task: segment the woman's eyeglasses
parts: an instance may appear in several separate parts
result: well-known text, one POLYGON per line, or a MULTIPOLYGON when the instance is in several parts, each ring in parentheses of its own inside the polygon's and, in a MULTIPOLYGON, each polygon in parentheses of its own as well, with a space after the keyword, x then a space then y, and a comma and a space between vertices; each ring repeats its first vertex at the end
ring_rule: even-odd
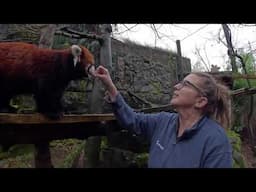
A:
POLYGON ((177 88, 179 89, 183 88, 185 86, 194 88, 195 90, 199 92, 202 96, 206 97, 206 94, 200 89, 202 88, 200 88, 194 84, 187 80, 183 80, 177 83, 177 84, 181 85, 177 88))

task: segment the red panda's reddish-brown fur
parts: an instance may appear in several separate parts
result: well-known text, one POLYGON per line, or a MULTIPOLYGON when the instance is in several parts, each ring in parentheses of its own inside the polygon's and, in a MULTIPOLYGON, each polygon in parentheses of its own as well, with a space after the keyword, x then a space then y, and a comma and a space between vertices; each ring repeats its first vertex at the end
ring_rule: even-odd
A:
MULTIPOLYGON (((69 55, 71 54, 70 49, 58 50, 46 49, 42 49, 32 44, 25 43, 19 42, 7 42, 5 43, 0 43, 0 75, 5 75, 12 76, 23 75, 27 77, 30 75, 37 78, 41 75, 52 72, 55 66, 55 60, 57 55, 61 55, 61 61, 66 62, 69 55)), ((88 64, 94 64, 94 58, 92 54, 86 48, 82 48, 82 59, 82 64, 84 68, 88 64)))
POLYGON ((17 94, 28 93, 34 94, 39 112, 47 114, 56 114, 62 112, 62 107, 60 103, 60 100, 65 89, 69 82, 74 79, 78 79, 84 76, 87 76, 86 71, 86 67, 91 64, 94 64, 94 58, 92 53, 87 48, 80 46, 82 52, 80 58, 80 60, 75 67, 73 57, 71 52, 71 48, 60 50, 47 49, 39 48, 35 45, 21 42, 0 42, 0 87, 1 91, 0 96, 0 108, 6 108, 9 103, 10 98, 17 94))

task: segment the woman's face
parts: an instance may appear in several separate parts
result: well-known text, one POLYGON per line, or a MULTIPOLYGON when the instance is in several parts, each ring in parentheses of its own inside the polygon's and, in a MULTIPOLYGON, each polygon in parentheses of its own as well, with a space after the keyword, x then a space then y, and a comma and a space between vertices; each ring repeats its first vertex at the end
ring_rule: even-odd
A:
POLYGON ((201 87, 200 86, 200 81, 202 81, 202 79, 198 76, 194 74, 189 74, 191 75, 186 76, 183 80, 174 86, 174 90, 172 98, 170 103, 171 103, 172 106, 176 108, 188 108, 193 107, 196 105, 197 107, 197 102, 199 102, 199 98, 200 98, 205 95, 201 87))

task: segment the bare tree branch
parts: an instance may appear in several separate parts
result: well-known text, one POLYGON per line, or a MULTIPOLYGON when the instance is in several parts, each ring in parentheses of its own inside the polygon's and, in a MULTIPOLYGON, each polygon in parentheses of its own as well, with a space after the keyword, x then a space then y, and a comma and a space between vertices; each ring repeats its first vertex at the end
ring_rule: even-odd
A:
POLYGON ((206 50, 206 44, 204 44, 203 48, 206 59, 209 66, 211 66, 211 62, 209 60, 206 50))
POLYGON ((218 41, 222 43, 225 47, 228 47, 227 43, 225 43, 225 42, 221 37, 221 33, 220 35, 221 31, 221 28, 218 33, 218 41))
POLYGON ((185 37, 180 41, 182 41, 193 35, 198 32, 210 24, 207 24, 202 27, 191 33, 185 37))
POLYGON ((125 25, 123 24, 126 29, 126 30, 119 32, 113 34, 118 35, 119 35, 128 31, 132 31, 130 30, 134 28, 139 24, 136 24, 132 26, 129 28, 125 25))
POLYGON ((158 31, 153 23, 152 25, 151 25, 154 32, 159 39, 161 39, 160 35, 159 35, 158 31))
POLYGON ((189 30, 188 29, 175 24, 172 24, 172 26, 182 29, 188 32, 189 30))
POLYGON ((240 24, 237 26, 245 27, 243 26, 250 27, 255 27, 256 25, 256 24, 240 24))
POLYGON ((195 49, 195 53, 198 57, 199 55, 200 60, 202 61, 205 66, 207 71, 210 72, 210 70, 208 66, 209 64, 206 63, 200 52, 200 50, 197 46, 195 49))
POLYGON ((77 39, 81 38, 80 37, 79 35, 76 35, 68 33, 61 31, 57 31, 56 30, 55 35, 61 35, 72 38, 77 39))
MULTIPOLYGON (((166 38, 174 42, 175 44, 176 42, 176 40, 171 38, 171 36, 167 35, 166 34, 161 32, 160 30, 159 32, 160 26, 157 30, 157 32, 161 39, 165 37, 166 38), (161 36, 160 37, 160 35, 161 35, 161 36)), ((172 37, 174 37, 173 34, 172 37)))

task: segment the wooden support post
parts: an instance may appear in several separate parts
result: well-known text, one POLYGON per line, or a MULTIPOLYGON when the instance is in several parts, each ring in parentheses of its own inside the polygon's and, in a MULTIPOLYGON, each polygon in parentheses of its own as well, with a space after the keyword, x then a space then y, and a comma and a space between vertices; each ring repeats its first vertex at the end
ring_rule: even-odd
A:
MULTIPOLYGON (((111 75, 112 69, 112 63, 111 42, 111 36, 112 29, 110 24, 103 24, 102 27, 102 36, 103 40, 101 45, 100 54, 100 65, 101 65, 105 66, 109 71, 111 75)), ((99 164, 99 158, 101 141, 101 137, 91 137, 89 138, 88 138, 86 143, 85 152, 84 167, 89 168, 97 167, 99 164)), ((102 113, 103 111, 104 99, 104 87, 101 82, 100 80, 96 79, 94 81, 94 86, 92 92, 89 112, 92 113, 102 113)))
POLYGON ((177 60, 177 68, 176 66, 177 74, 177 80, 179 81, 183 79, 183 74, 184 76, 183 71, 182 58, 181 51, 180 40, 178 40, 176 41, 177 49, 177 55, 178 53, 177 60))
POLYGON ((35 167, 38 168, 54 168, 51 162, 51 156, 49 146, 49 142, 41 142, 43 143, 39 143, 35 144, 35 167))

